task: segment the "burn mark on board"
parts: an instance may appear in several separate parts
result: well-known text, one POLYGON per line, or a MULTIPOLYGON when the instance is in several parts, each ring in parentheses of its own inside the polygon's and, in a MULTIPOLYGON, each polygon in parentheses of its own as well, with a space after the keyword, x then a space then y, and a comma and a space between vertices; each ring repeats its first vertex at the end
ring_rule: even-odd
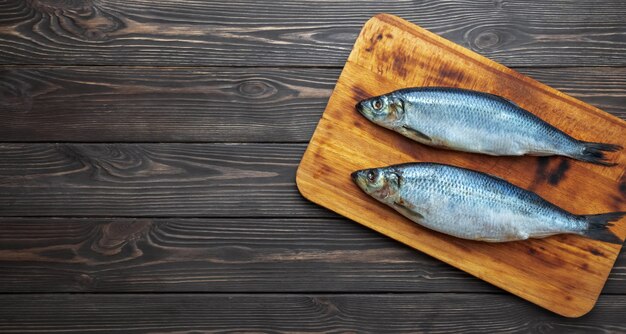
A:
POLYGON ((322 148, 324 144, 323 142, 320 142, 318 146, 318 149, 314 150, 312 150, 313 156, 314 156, 316 161, 322 161, 323 157, 322 150, 322 148))
POLYGON ((550 254, 543 252, 537 252, 536 250, 530 251, 529 249, 528 253, 533 256, 534 259, 536 259, 542 263, 547 267, 555 268, 559 268, 565 266, 566 262, 558 256, 550 254))
POLYGON ((450 66, 443 66, 438 69, 438 75, 437 79, 440 85, 447 82, 451 82, 456 83, 464 81, 465 76, 464 72, 458 69, 454 68, 450 66))
POLYGON ((590 252, 590 253, 596 256, 603 257, 605 257, 605 254, 596 248, 591 246, 586 249, 590 252))
POLYGON ((392 67, 393 71, 397 74, 403 78, 407 78, 406 77, 409 71, 406 69, 405 65, 408 60, 409 60, 408 56, 402 53, 396 53, 393 58, 392 67))
POLYGON ((559 184, 566 176, 567 171, 571 168, 571 164, 567 158, 561 158, 559 164, 554 168, 550 168, 550 161, 555 158, 545 157, 539 157, 537 160, 535 176, 535 183, 548 182, 550 185, 555 186, 559 184))
POLYGON ((360 101, 365 99, 369 97, 369 95, 366 91, 361 88, 357 86, 352 86, 351 89, 355 100, 355 104, 360 101))
POLYGON ((626 201, 626 173, 621 175, 621 176, 618 182, 617 187, 618 192, 614 194, 609 194, 614 211, 624 211, 623 205, 626 201))
POLYGON ((372 36, 370 39, 370 43, 368 47, 364 49, 366 50, 364 51, 371 52, 372 52, 377 43, 383 39, 383 35, 384 34, 380 33, 375 36, 372 36))
POLYGON ((333 174, 333 170, 327 165, 326 164, 322 164, 320 167, 320 174, 327 175, 333 174))
POLYGON ((565 175, 565 174, 570 168, 570 162, 566 159, 562 159, 556 169, 551 172, 548 176, 548 182, 552 185, 557 185, 564 179, 565 175))
MULTIPOLYGON (((540 245, 534 241, 530 242, 527 241, 519 243, 525 248, 525 252, 534 259, 532 260, 541 262, 544 266, 554 268, 564 267, 567 263, 556 254, 551 252, 547 252, 545 247, 540 245)), ((552 238, 559 237, 557 236, 553 236, 552 238)))
POLYGON ((314 151, 314 156, 316 161, 319 161, 318 167, 314 169, 313 174, 314 177, 317 181, 321 178, 328 177, 328 175, 330 175, 334 174, 334 171, 325 161, 324 151, 323 153, 321 148, 318 150, 314 151))
POLYGON ((623 198, 621 196, 609 194, 610 195, 608 195, 611 202, 611 206, 613 209, 613 211, 620 211, 622 210, 622 206, 624 202, 623 198))
POLYGON ((481 243, 477 241, 466 240, 450 236, 438 232, 434 232, 440 235, 441 235, 454 247, 456 247, 465 254, 467 255, 473 253, 471 246, 467 246, 476 243, 481 243))
MULTIPOLYGON (((378 73, 381 74, 386 70, 392 70, 396 76, 404 78, 411 72, 406 65, 411 59, 404 50, 400 49, 388 50, 382 47, 376 54, 379 64, 383 64, 385 66, 379 66, 378 73)), ((367 52, 373 52, 378 43, 385 39, 392 39, 395 37, 390 33, 381 30, 381 32, 375 33, 370 36, 367 47, 363 50, 367 52)))
POLYGON ((550 160, 548 157, 539 157, 537 160, 536 165, 535 176, 533 182, 529 187, 529 191, 534 189, 540 184, 545 182, 550 160))
POLYGON ((578 267, 583 270, 589 272, 594 272, 589 269, 589 265, 587 263, 583 263, 578 267))

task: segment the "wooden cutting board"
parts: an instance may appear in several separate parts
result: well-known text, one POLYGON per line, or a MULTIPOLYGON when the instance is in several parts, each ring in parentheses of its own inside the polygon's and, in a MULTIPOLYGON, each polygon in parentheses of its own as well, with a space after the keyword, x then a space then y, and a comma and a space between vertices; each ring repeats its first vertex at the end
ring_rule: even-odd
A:
MULTIPOLYGON (((369 20, 362 29, 297 171, 297 185, 303 196, 314 202, 556 313, 570 317, 577 317, 589 312, 595 303, 622 247, 571 235, 560 235, 544 239, 496 244, 458 239, 423 228, 365 194, 352 181, 349 174, 358 169, 418 161, 440 162, 482 171, 505 179, 523 188, 531 190, 548 200, 576 214, 587 214, 626 210, 626 153, 622 152, 611 156, 620 165, 605 167, 558 157, 497 157, 449 151, 424 146, 370 122, 356 112, 355 103, 362 99, 409 86, 452 86, 489 92, 508 98, 560 129, 581 140, 614 143, 626 147, 626 122, 514 71, 399 18, 384 13, 369 20)), ((626 236, 626 219, 622 219, 611 230, 623 240, 626 236)))

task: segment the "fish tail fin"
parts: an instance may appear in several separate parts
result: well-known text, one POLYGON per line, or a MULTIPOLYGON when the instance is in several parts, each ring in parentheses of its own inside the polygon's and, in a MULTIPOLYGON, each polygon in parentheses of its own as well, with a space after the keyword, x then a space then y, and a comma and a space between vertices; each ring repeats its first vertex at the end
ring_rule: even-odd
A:
POLYGON ((581 141, 582 149, 577 153, 573 155, 573 158, 579 160, 593 163, 606 166, 614 166, 618 164, 613 162, 608 161, 605 155, 606 152, 614 152, 622 150, 622 146, 613 144, 591 142, 587 142, 581 141))
POLYGON ((607 228, 613 225, 611 222, 617 221, 626 215, 626 212, 611 212, 609 213, 591 215, 583 215, 579 217, 583 218, 588 224, 587 229, 581 232, 582 235, 592 239, 621 245, 624 242, 607 228))

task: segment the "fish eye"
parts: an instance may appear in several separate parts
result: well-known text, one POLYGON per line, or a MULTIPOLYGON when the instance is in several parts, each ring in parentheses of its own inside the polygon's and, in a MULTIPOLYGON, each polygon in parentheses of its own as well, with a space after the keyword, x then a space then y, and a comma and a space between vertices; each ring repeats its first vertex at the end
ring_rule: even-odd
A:
POLYGON ((373 108, 376 110, 380 110, 382 108, 383 104, 384 103, 380 100, 382 99, 376 98, 372 103, 373 108))
POLYGON ((374 171, 370 171, 367 173, 367 177, 370 182, 374 182, 376 179, 376 173, 374 171))

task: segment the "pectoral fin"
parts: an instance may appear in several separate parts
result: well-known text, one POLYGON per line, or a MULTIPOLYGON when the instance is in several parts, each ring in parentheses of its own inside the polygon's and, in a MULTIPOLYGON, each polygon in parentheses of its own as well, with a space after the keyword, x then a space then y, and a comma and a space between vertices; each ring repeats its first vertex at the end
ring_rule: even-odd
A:
POLYGON ((403 134, 408 137, 417 141, 424 142, 424 141, 431 142, 432 140, 430 137, 421 132, 403 125, 401 129, 402 134, 403 134))
POLYGON ((418 222, 424 218, 424 216, 418 212, 414 210, 414 207, 412 206, 400 199, 400 200, 394 202, 394 208, 399 212, 408 218, 415 222, 418 222))

